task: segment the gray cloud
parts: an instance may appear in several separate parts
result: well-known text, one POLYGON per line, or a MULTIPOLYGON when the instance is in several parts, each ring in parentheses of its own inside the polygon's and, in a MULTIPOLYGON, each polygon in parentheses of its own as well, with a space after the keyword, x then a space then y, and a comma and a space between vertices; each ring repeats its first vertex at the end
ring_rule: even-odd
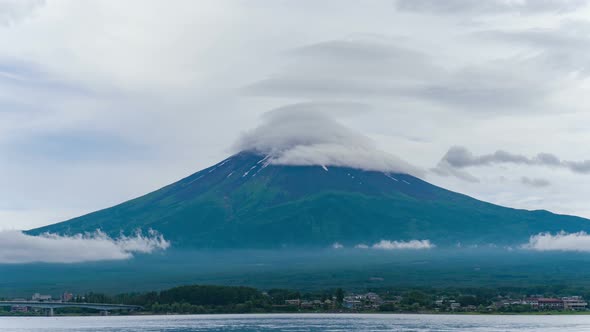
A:
POLYGON ((540 178, 531 178, 524 176, 526 177, 521 177, 521 183, 528 186, 535 187, 546 187, 551 185, 551 184, 548 180, 540 178))
MULTIPOLYGON (((443 157, 435 170, 440 171, 440 175, 444 175, 444 171, 450 169, 460 169, 470 167, 485 166, 503 164, 516 164, 536 166, 542 166, 567 169, 575 173, 587 174, 590 173, 590 160, 578 161, 572 161, 562 160, 553 154, 547 153, 539 153, 531 158, 523 155, 511 153, 503 150, 499 150, 491 154, 487 154, 476 156, 466 148, 461 146, 452 146, 443 157)), ((446 175, 455 175, 450 173, 446 175)))
POLYGON ((37 9, 45 4, 45 0, 2 0, 0 3, 0 26, 8 26, 22 20, 29 16, 37 9))
POLYGON ((395 40, 364 38, 350 40, 335 40, 303 46, 286 53, 289 64, 281 72, 247 86, 244 90, 248 94, 253 95, 283 97, 337 97, 346 99, 371 96, 382 97, 392 97, 406 94, 408 81, 421 82, 427 80, 432 80, 437 76, 442 74, 443 70, 432 63, 430 58, 422 53, 395 45, 395 40))
POLYGON ((454 15, 457 14, 470 14, 489 15, 509 13, 529 14, 552 13, 564 13, 573 11, 587 5, 589 1, 583 0, 523 0, 519 1, 507 0, 490 0, 482 1, 460 0, 446 0, 442 1, 436 0, 397 0, 395 3, 397 10, 404 11, 422 13, 454 15))
POLYGON ((359 61, 363 62, 368 59, 379 61, 383 60, 387 61, 393 58, 397 58, 408 59, 416 56, 423 57, 422 54, 397 47, 396 46, 369 40, 332 40, 318 43, 296 48, 289 53, 301 56, 321 57, 324 56, 330 58, 334 56, 338 56, 345 60, 354 61, 359 61))
POLYGON ((539 96, 550 96, 554 86, 553 81, 543 76, 536 64, 528 59, 500 59, 476 65, 471 65, 449 70, 437 63, 437 59, 411 49, 398 46, 402 42, 391 39, 360 39, 350 40, 335 40, 301 47, 287 53, 291 63, 280 72, 245 87, 244 91, 247 95, 289 98, 354 100, 379 99, 414 100, 461 108, 468 111, 525 109, 540 102, 539 96))
POLYGON ((267 113, 263 118, 264 122, 256 128, 243 134, 233 148, 237 151, 256 151, 270 156, 269 162, 273 164, 296 165, 341 166, 369 170, 406 173, 418 176, 422 175, 423 171, 395 156, 378 150, 371 139, 341 124, 334 119, 332 114, 333 110, 324 111, 312 102, 287 106, 267 113))
POLYGON ((437 175, 446 177, 449 176, 453 176, 465 181, 474 183, 481 182, 478 178, 466 171, 458 169, 453 167, 447 163, 442 161, 435 167, 430 169, 430 171, 437 175))
POLYGON ((146 236, 139 233, 131 237, 122 236, 117 239, 113 239, 98 231, 92 234, 81 234, 73 236, 62 236, 54 234, 45 234, 38 236, 31 236, 18 231, 0 231, 0 264, 17 264, 37 262, 54 263, 72 263, 111 260, 123 260, 132 258, 135 253, 151 253, 157 250, 165 250, 171 245, 163 236, 153 232, 146 236))
POLYGON ((353 78, 358 79, 366 78, 397 79, 433 77, 442 74, 443 70, 433 64, 431 57, 421 52, 405 47, 399 46, 404 44, 403 39, 387 38, 375 38, 366 37, 357 39, 333 40, 299 47, 287 53, 295 62, 288 69, 290 73, 303 77, 311 74, 315 77, 319 76, 337 78, 345 77, 349 79, 353 78))
POLYGON ((518 30, 493 30, 476 33, 477 38, 486 38, 492 40, 506 43, 512 46, 526 46, 532 48, 536 53, 531 61, 536 62, 538 67, 542 68, 549 73, 558 77, 561 76, 575 74, 586 78, 590 73, 590 22, 577 20, 565 20, 556 27, 552 28, 533 28, 518 30))

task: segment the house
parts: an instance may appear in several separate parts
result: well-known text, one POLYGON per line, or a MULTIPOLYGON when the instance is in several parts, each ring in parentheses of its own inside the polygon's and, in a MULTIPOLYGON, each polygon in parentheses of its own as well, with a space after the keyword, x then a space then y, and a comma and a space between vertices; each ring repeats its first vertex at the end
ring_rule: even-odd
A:
POLYGON ((20 306, 18 305, 16 306, 12 306, 10 311, 13 313, 27 313, 28 311, 28 307, 24 306, 20 306))
POLYGON ((310 309, 314 308, 314 306, 313 302, 309 301, 302 301, 300 305, 301 308, 306 309, 310 309))
POLYGON ((371 293, 367 293, 364 295, 365 299, 374 304, 381 304, 383 301, 380 296, 375 293, 369 292, 371 293))
POLYGON ((300 306, 301 302, 301 300, 299 299, 292 299, 290 300, 285 300, 285 304, 287 305, 296 306, 300 306))

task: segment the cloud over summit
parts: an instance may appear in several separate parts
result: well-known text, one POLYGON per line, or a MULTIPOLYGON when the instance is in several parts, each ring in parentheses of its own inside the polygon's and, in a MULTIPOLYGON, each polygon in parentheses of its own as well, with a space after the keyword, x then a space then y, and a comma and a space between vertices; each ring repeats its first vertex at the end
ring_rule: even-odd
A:
POLYGON ((275 110, 267 113, 263 118, 263 123, 258 127, 243 134, 233 149, 240 151, 255 151, 270 156, 270 163, 279 165, 322 166, 336 166, 356 168, 371 171, 377 171, 405 173, 420 176, 423 172, 418 168, 389 153, 379 150, 371 139, 341 124, 333 118, 332 113, 316 109, 311 104, 297 104, 275 110))

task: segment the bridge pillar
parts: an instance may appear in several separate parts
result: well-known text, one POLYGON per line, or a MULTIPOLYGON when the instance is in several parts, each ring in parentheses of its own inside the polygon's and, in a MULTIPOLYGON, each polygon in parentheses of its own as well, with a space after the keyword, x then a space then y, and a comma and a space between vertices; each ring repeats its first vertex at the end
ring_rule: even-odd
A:
POLYGON ((47 316, 52 317, 54 316, 54 308, 48 308, 47 311, 47 316))
POLYGON ((110 313, 106 310, 101 310, 100 313, 101 316, 108 316, 109 314, 110 313))

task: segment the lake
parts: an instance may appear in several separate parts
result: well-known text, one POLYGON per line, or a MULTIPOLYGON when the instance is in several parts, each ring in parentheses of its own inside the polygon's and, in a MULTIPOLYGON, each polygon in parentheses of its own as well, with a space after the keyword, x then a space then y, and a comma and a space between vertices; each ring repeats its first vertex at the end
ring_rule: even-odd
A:
POLYGON ((413 331, 417 332, 438 331, 480 331, 484 332, 499 331, 590 331, 590 316, 571 316, 565 315, 549 316, 445 315, 362 314, 262 314, 258 315, 198 315, 176 316, 122 316, 100 317, 0 317, 0 331, 41 331, 45 332, 72 331, 115 331, 119 332, 152 331, 184 332, 191 331, 225 331, 238 332, 255 331, 259 332, 274 331, 312 332, 317 331, 413 331))

